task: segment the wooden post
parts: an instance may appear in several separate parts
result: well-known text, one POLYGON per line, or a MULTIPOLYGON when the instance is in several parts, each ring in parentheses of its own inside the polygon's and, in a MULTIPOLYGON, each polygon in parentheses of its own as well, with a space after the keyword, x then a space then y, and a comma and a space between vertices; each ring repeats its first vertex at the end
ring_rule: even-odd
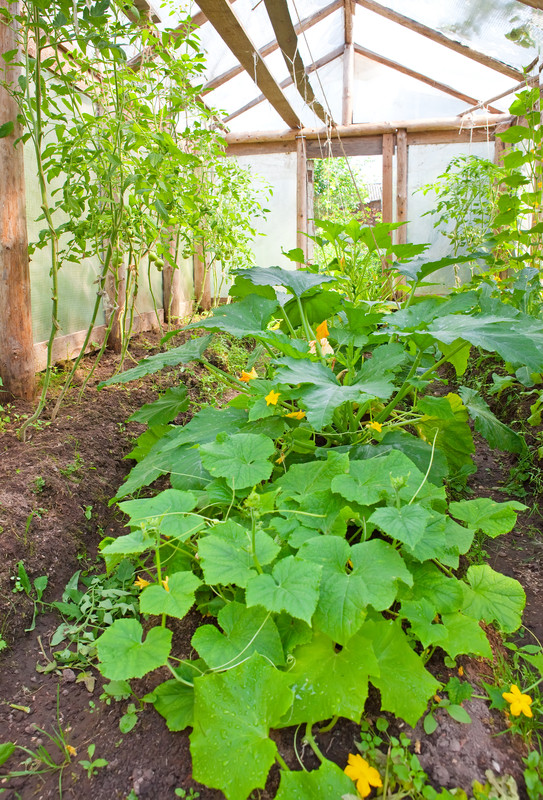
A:
MULTIPOLYGON (((408 164, 407 131, 402 129, 397 131, 397 148, 396 153, 397 159, 396 182, 396 222, 407 222, 408 214, 407 204, 408 174, 407 170, 408 164)), ((407 227, 404 225, 396 230, 396 243, 403 244, 407 242, 407 227)))
MULTIPOLYGON (((305 261, 307 258, 307 245, 308 241, 306 236, 308 224, 307 180, 307 160, 305 140, 303 136, 297 139, 297 214, 296 219, 297 225, 296 246, 302 249, 305 261)), ((298 268, 303 265, 297 264, 298 268)))
POLYGON ((354 0, 344 0, 344 21, 345 43, 343 58, 343 89, 342 112, 342 125, 350 125, 353 120, 353 94, 352 94, 354 79, 354 61, 355 53, 353 39, 353 29, 355 6, 354 0))
POLYGON ((210 270, 206 268, 205 251, 201 242, 198 242, 193 260, 195 300, 201 309, 208 310, 211 308, 211 291, 210 270))
POLYGON ((393 167, 394 143, 394 134, 386 132, 383 137, 382 174, 382 221, 389 223, 393 222, 393 167))
MULTIPOLYGON (((180 295, 181 279, 179 267, 170 263, 165 258, 165 263, 162 274, 163 282, 163 299, 164 319, 165 323, 170 324, 179 318, 180 314, 180 295)), ((176 255, 176 235, 172 231, 169 240, 169 252, 173 262, 176 255)))
MULTIPOLYGON (((16 102, 0 85, 0 125, 13 124, 13 128, 9 135, 0 138, 0 374, 4 389, 14 396, 27 400, 33 399, 35 387, 35 376, 31 308, 31 294, 28 249, 23 144, 20 140, 15 148, 14 143, 21 135, 21 127, 17 122, 18 107, 16 102)), ((15 23, 0 22, 0 55, 17 48, 17 33, 15 23)), ((13 64, 13 60, 6 62, 0 58, 0 75, 7 84, 17 85, 21 69, 13 64)), ((18 14, 18 3, 0 0, 0 8, 14 14, 18 14)))
MULTIPOLYGON (((307 217, 308 221, 307 226, 307 232, 311 235, 315 235, 314 213, 314 160, 308 158, 307 163, 307 217)), ((306 261, 312 261, 314 253, 314 242, 310 239, 306 237, 306 244, 307 248, 306 261)))

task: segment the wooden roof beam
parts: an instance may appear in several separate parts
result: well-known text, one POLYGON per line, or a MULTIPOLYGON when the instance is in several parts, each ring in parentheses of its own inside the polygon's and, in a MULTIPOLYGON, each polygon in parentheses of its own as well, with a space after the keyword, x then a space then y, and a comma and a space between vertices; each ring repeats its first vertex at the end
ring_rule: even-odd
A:
POLYGON ((474 50, 458 41, 449 38, 443 34, 419 22, 382 5, 374 0, 356 0, 359 5, 421 35, 492 69, 517 80, 523 80, 524 73, 497 59, 474 50))
MULTIPOLYGON (((297 35, 298 34, 310 28, 343 6, 343 0, 334 0, 314 14, 304 19, 293 27, 297 35)), ((238 64, 205 84, 202 91, 205 93, 217 88, 233 78, 243 73, 244 69, 240 64, 238 64)), ((259 53, 263 59, 279 48, 278 40, 273 40, 260 49, 259 53)))
POLYGON ((290 128, 299 128, 303 124, 287 99, 242 25, 234 10, 226 0, 199 0, 199 5, 209 21, 217 31, 248 74, 255 82, 277 112, 290 128))
MULTIPOLYGON (((409 76, 432 87, 467 103, 473 105, 477 103, 476 99, 447 85, 441 83, 427 76, 417 72, 407 67, 380 55, 355 43, 354 48, 356 53, 376 62, 409 76)), ((500 109, 489 106, 489 111, 496 113, 503 113, 500 109)))
POLYGON ((131 4, 124 7, 123 12, 128 19, 134 23, 139 24, 148 19, 154 23, 158 23, 161 22, 161 18, 155 6, 147 0, 132 0, 131 4), (133 12, 133 8, 136 8, 137 14, 133 12))
MULTIPOLYGON (((308 74, 321 68, 342 55, 344 48, 341 46, 320 59, 306 67, 305 70, 308 74)), ((226 117, 222 122, 226 123, 242 114, 263 102, 267 98, 261 94, 241 108, 238 109, 226 117)), ((288 77, 279 84, 281 88, 286 88, 294 83, 293 77, 288 77)))
POLYGON ((299 52, 298 38, 290 16, 287 0, 264 0, 267 11, 286 65, 293 82, 304 101, 319 118, 327 125, 331 121, 330 117, 316 97, 309 81, 307 72, 299 52))

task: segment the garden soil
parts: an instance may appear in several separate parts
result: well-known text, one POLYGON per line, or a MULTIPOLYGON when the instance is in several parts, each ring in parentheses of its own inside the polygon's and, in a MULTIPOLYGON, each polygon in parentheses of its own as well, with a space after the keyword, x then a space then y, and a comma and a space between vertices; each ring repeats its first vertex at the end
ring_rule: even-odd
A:
MULTIPOLYGON (((97 382, 112 375, 119 357, 106 353, 79 403, 76 386, 54 422, 49 420, 47 408, 39 427, 31 429, 26 443, 15 436, 21 415, 32 410, 20 401, 6 406, 0 439, 0 634, 9 645, 0 655, 0 742, 11 741, 35 750, 43 743, 58 763, 65 757, 46 735, 61 727, 65 740, 76 752, 62 772, 2 779, 1 775, 20 766, 15 755, 0 770, 1 800, 52 800, 61 796, 67 800, 165 800, 198 792, 201 800, 222 799, 222 793, 198 785, 192 778, 188 734, 168 732, 164 720, 150 707, 145 708, 132 732, 122 735, 118 724, 130 701, 106 703, 101 697, 102 678, 96 673, 94 682, 78 682, 72 670, 41 672, 51 658, 50 638, 61 620, 52 612, 38 615, 35 631, 26 632, 32 617, 32 604, 22 592, 14 592, 17 563, 22 560, 31 580, 47 574, 49 581, 43 600, 60 600, 65 584, 77 569, 102 570, 96 553, 101 537, 124 534, 122 514, 108 503, 132 465, 124 457, 143 427, 126 419, 143 404, 180 379, 185 382, 194 403, 206 402, 197 369, 173 370, 130 384, 97 391, 97 382), (109 762, 90 778, 79 762, 88 758, 88 745, 95 745, 94 756, 109 762)), ((439 727, 431 737, 425 735, 420 723, 413 732, 405 724, 395 728, 408 734, 433 785, 469 789, 474 778, 484 782, 486 769, 498 775, 512 774, 519 784, 521 799, 526 797, 522 784, 522 745, 505 732, 505 718, 475 699, 464 704, 473 719, 471 725, 459 724, 438 710, 439 727)), ((521 581, 529 597, 524 624, 543 640, 541 555, 543 543, 541 516, 525 514, 511 536, 496 540, 487 549, 491 566, 521 581)), ((493 453, 480 441, 477 456, 479 469, 471 485, 476 494, 506 500, 502 489, 511 465, 508 456, 493 453)), ((356 752, 358 726, 342 719, 329 733, 316 735, 323 753, 344 768, 349 752, 356 752)), ((293 728, 274 734, 281 753, 291 768, 317 768, 315 755, 293 728)), ((185 657, 191 656, 191 636, 202 620, 194 610, 178 625, 176 649, 185 657)), ((474 684, 491 677, 490 665, 481 660, 461 659, 466 676, 474 684)), ((158 337, 151 334, 135 340, 131 352, 136 360, 157 351, 158 337)), ((273 768, 265 790, 253 794, 261 800, 272 800, 277 790, 280 774, 273 768)), ((155 674, 133 684, 140 697, 165 676, 155 674)), ((437 660, 433 671, 443 681, 457 672, 445 669, 437 660)), ((92 355, 85 359, 77 379, 80 383, 92 365, 92 355)), ((369 717, 375 717, 379 705, 370 696, 369 717)), ((493 637, 498 652, 501 646, 498 636, 493 637)))

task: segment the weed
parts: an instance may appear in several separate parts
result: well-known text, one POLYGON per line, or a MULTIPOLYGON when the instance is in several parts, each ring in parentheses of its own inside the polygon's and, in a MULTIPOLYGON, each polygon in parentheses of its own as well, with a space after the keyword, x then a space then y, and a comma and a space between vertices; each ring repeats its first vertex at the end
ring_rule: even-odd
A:
POLYGON ((84 466, 84 462, 82 457, 78 450, 76 450, 74 456, 74 461, 69 463, 63 468, 59 468, 59 473, 64 477, 68 479, 78 480, 80 476, 78 475, 84 466))
POLYGON ((101 758, 94 759, 95 747, 93 743, 88 746, 87 751, 89 758, 81 760, 78 763, 86 770, 88 779, 90 779, 96 775, 99 769, 107 766, 109 762, 105 759, 101 758))
POLYGON ((33 615, 31 623, 26 632, 34 630, 39 605, 43 605, 42 598, 44 592, 47 586, 48 580, 48 576, 41 576, 37 578, 31 583, 22 560, 17 563, 17 575, 11 580, 14 580, 13 593, 24 592, 33 604, 33 615))
POLYGON ((195 800, 200 797, 200 793, 191 788, 187 790, 180 788, 176 788, 174 793, 176 797, 184 798, 186 800, 195 800))
POLYGON ((45 489, 46 485, 46 482, 43 476, 37 476, 33 481, 32 492, 36 494, 42 493, 45 489))
POLYGON ((543 795, 543 757, 538 751, 533 750, 523 761, 526 766, 524 773, 524 777, 529 800, 539 800, 543 795))
POLYGON ((92 513, 93 507, 92 505, 88 505, 84 507, 84 515, 86 519, 90 521, 92 517, 92 513))

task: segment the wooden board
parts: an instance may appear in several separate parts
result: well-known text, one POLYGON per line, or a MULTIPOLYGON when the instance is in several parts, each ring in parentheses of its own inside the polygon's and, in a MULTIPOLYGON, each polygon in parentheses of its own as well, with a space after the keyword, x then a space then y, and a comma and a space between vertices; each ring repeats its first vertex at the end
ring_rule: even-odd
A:
MULTIPOLYGON (((307 258, 307 236, 308 220, 307 176, 307 158, 304 137, 300 137, 297 141, 297 193, 296 197, 297 209, 296 229, 297 231, 296 246, 302 249, 307 258)), ((296 265, 301 267, 301 264, 296 265)))
POLYGON ((290 128, 302 128, 300 119, 292 107, 251 40, 237 16, 227 0, 199 0, 200 8, 251 78, 252 78, 280 116, 290 128))
MULTIPOLYGON (((407 222, 408 182, 408 156, 407 133, 405 129, 397 131, 396 137, 396 222, 407 222)), ((407 242, 407 226, 404 225, 396 230, 396 243, 403 244, 407 242)))
POLYGON ((313 159, 317 158, 353 156, 382 155, 382 136, 376 135, 350 139, 344 139, 340 140, 332 134, 331 140, 313 140, 307 141, 307 157, 313 159))

